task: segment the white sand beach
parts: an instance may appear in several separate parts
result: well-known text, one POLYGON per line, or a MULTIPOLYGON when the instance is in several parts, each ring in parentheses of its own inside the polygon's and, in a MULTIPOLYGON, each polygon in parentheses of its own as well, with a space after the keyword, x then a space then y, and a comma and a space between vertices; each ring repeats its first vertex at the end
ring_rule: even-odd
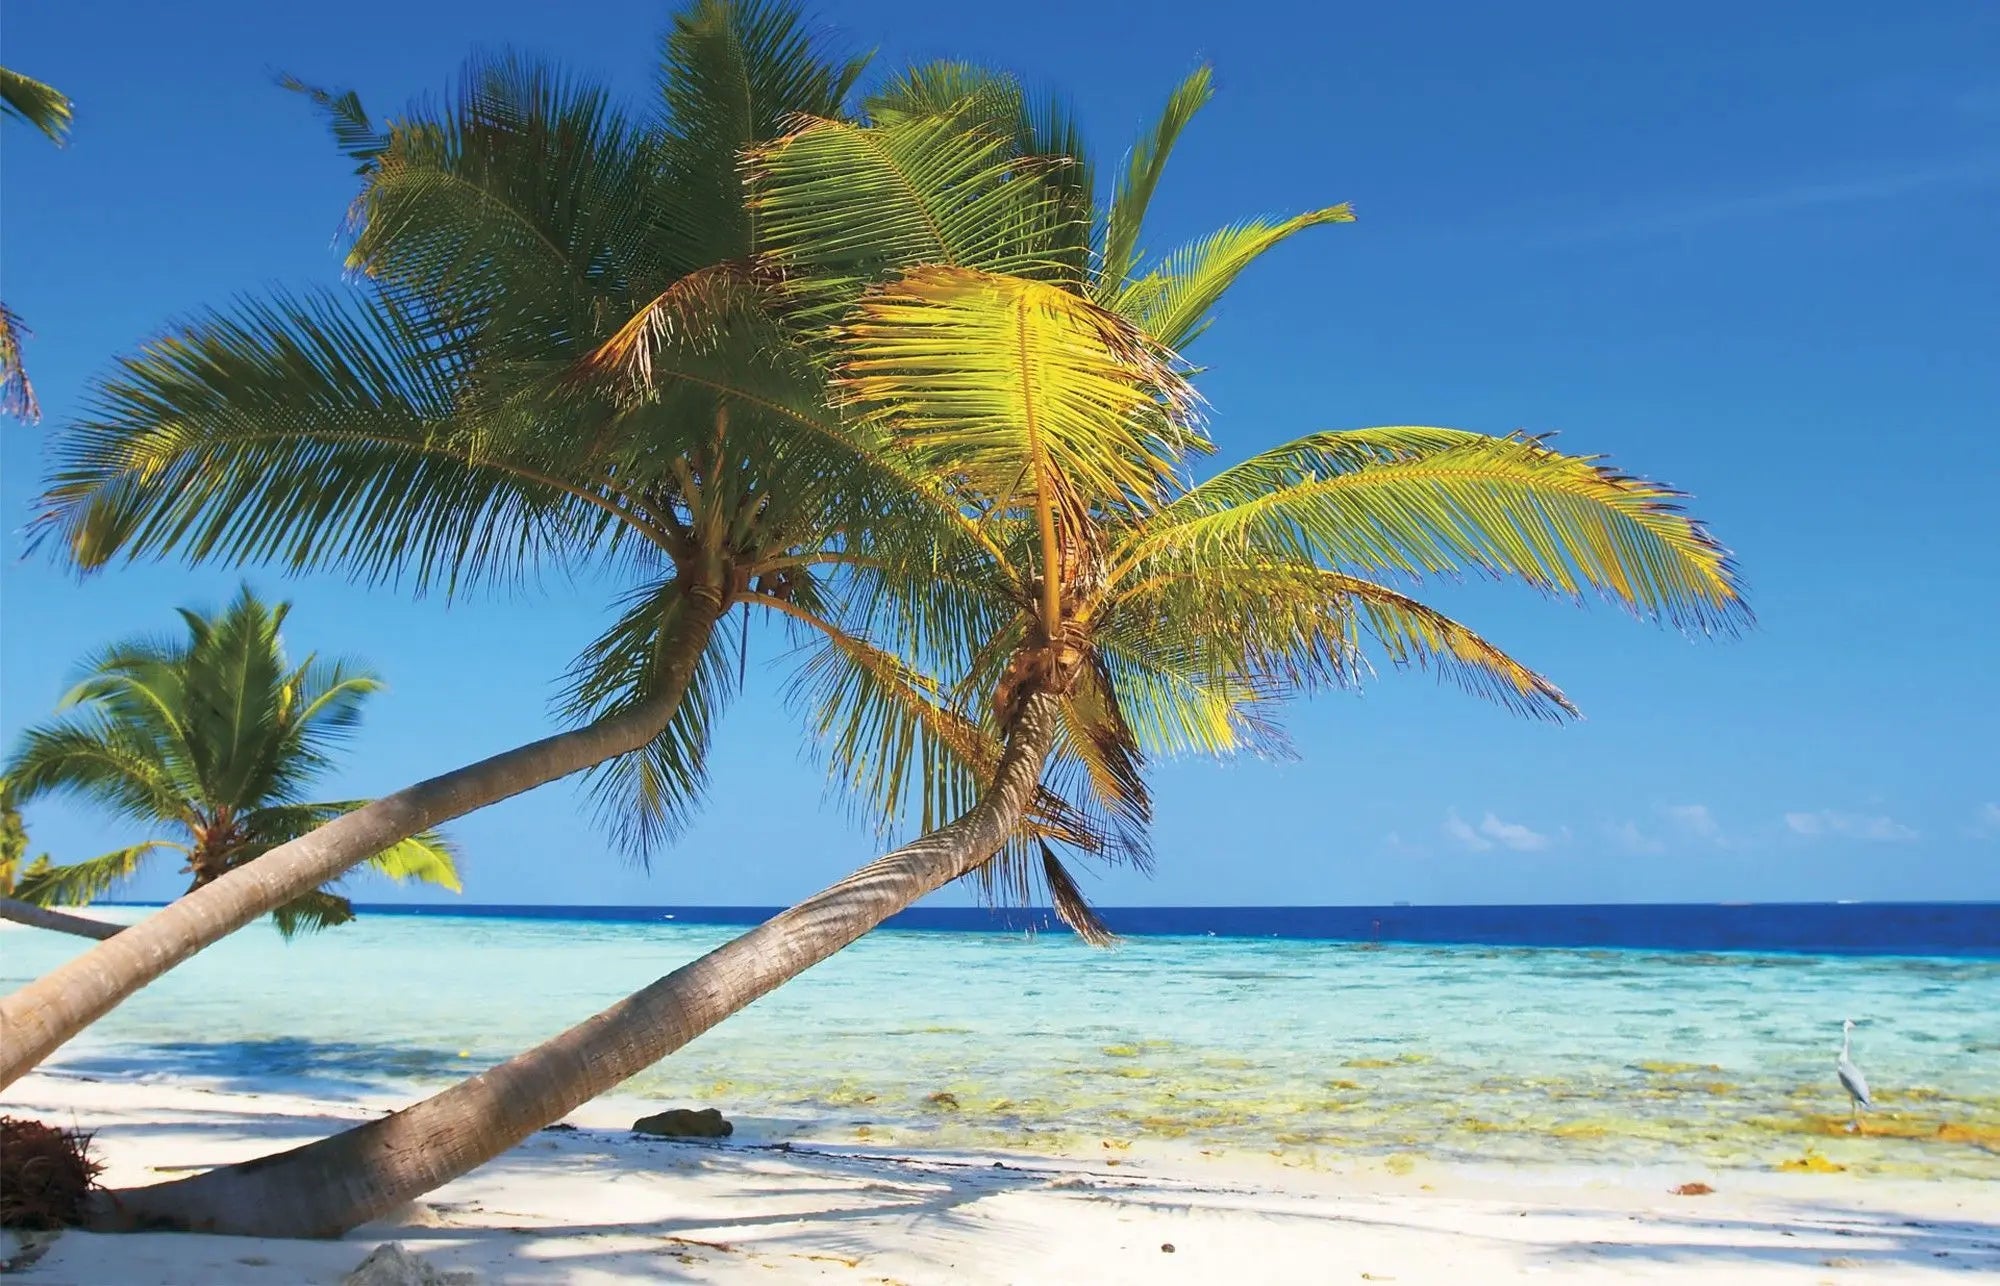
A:
MULTIPOLYGON (((2000 1192, 1971 1180, 1906 1181, 1833 1174, 1627 1170, 1509 1171, 1370 1163, 1311 1170, 1247 1160, 1109 1151, 1100 1157, 934 1154, 849 1141, 768 1146, 742 1136, 723 1146, 638 1139, 624 1128, 654 1104, 604 1098, 571 1119, 577 1130, 548 1132, 400 1214, 335 1242, 289 1242, 172 1234, 63 1234, 17 1279, 43 1286, 336 1283, 376 1246, 394 1240, 440 1269, 477 1283, 774 1282, 1314 1282, 1483 1283, 1500 1281, 1939 1282, 2000 1272, 2000 1192), (1710 1183, 1712 1195, 1674 1196, 1674 1181, 1710 1183)), ((33 1075, 9 1090, 6 1111, 95 1128, 110 1187, 140 1184, 312 1138, 394 1104, 219 1091, 176 1080, 105 1081, 59 1072, 33 1075)))

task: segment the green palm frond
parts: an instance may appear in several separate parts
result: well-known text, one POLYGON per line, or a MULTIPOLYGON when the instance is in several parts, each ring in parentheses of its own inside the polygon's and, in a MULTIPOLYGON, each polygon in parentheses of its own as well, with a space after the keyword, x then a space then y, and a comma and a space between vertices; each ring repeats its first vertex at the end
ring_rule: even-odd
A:
POLYGON ((374 581, 412 574, 418 589, 524 576, 546 560, 600 547, 598 539, 612 519, 610 502, 542 472, 537 443, 506 443, 506 454, 488 455, 492 423, 460 429, 452 419, 455 379, 391 309, 320 293, 245 303, 234 316, 210 315, 121 363, 121 374, 99 386, 93 415, 57 440, 55 469, 34 534, 57 539, 80 565, 95 568, 117 554, 129 559, 176 553, 191 561, 277 561, 294 569, 340 566, 374 581))
POLYGON ((869 282, 919 264, 952 266, 1025 279, 1064 279, 1064 246, 1075 241, 1056 232, 1065 210, 1044 176, 1061 161, 1024 164, 1012 133, 984 116, 988 105, 977 100, 949 115, 903 117, 872 127, 839 120, 807 119, 788 135, 752 151, 746 164, 762 252, 790 278, 795 295, 812 307, 842 306, 869 282))
POLYGON ((53 87, 0 66, 0 110, 4 115, 31 125, 59 145, 65 142, 72 122, 73 106, 69 98, 53 87))
POLYGON ((456 854, 441 836, 432 832, 426 832, 402 841, 369 859, 370 866, 377 872, 399 882, 413 881, 432 885, 456 893, 464 892, 456 854))
POLYGON ((754 216, 743 200, 741 158, 745 150, 783 135, 801 115, 830 119, 842 117, 846 98, 868 63, 868 57, 830 57, 812 37, 803 14, 790 4, 699 0, 676 17, 664 41, 660 85, 669 184, 665 185, 664 215, 657 230, 684 240, 684 263, 693 267, 746 259, 758 247, 754 216))
POLYGON ((115 888, 135 874, 143 859, 156 849, 181 847, 164 841, 149 841, 81 862, 29 870, 11 896, 38 906, 85 906, 115 888))
POLYGON ((1188 76, 1174 91, 1150 135, 1135 144, 1106 216, 1102 268, 1095 290, 1100 302, 1116 298, 1125 285, 1140 255, 1139 241, 1149 205, 1177 140, 1194 116, 1213 96, 1212 70, 1204 65, 1188 76))
POLYGON ((33 386, 27 375, 22 354, 22 341, 30 332, 13 311, 0 302, 0 413, 32 423, 40 420, 40 410, 33 386))
POLYGON ((1197 400, 1171 354, 1121 320, 1057 286, 956 268, 917 268, 871 291, 843 332, 839 389, 852 410, 887 427, 920 469, 963 477, 978 493, 1080 511, 1084 495, 1145 504, 1165 487, 1195 426, 1197 400))
MULTIPOLYGON (((599 821, 619 845, 645 863, 657 847, 677 836, 689 821, 706 788, 705 758, 712 731, 737 684, 735 647, 717 630, 704 645, 696 672, 666 729, 643 750, 603 763, 585 774, 586 788, 595 801, 599 821)), ((674 578, 655 582, 626 594, 624 612, 572 663, 558 706, 563 718, 580 723, 615 715, 652 697, 662 679, 664 668, 686 627, 685 585, 674 578)))
POLYGON ((272 922, 284 939, 289 940, 303 933, 322 931, 352 921, 355 917, 351 901, 322 889, 304 894, 276 908, 272 913, 272 922))
POLYGON ((1183 350, 1207 327, 1212 308, 1243 271, 1274 246, 1306 229, 1327 224, 1353 222, 1352 208, 1344 203, 1279 221, 1251 220, 1225 228, 1166 256, 1140 277, 1121 283, 1105 278, 1106 289, 1115 289, 1107 306, 1131 320, 1160 343, 1183 350))
POLYGON ((185 794, 190 780, 159 749, 160 743, 142 731, 101 715, 81 713, 59 722, 25 730, 7 762, 7 779, 17 801, 26 802, 45 795, 60 794, 102 803, 120 815, 137 821, 182 823, 192 819, 185 794))
POLYGON ((1558 454, 1542 440, 1429 428, 1380 428, 1318 434, 1256 457, 1191 490, 1124 553, 1121 574, 1153 561, 1172 571, 1175 560, 1233 557, 1252 550, 1369 575, 1429 576, 1467 571, 1522 580, 1539 589, 1575 598, 1594 590, 1638 614, 1699 631, 1732 630, 1748 619, 1732 560, 1701 523, 1686 514, 1672 488, 1617 472, 1599 459, 1558 454))

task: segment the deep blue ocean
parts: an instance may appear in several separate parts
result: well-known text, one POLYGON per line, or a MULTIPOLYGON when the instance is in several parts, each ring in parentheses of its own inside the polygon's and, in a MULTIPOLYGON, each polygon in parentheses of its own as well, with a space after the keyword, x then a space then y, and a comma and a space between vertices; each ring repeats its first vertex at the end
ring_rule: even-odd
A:
MULTIPOLYGON (((1704 951, 1793 952, 1826 955, 1903 955, 2000 958, 2000 903, 1775 903, 1311 907, 1103 907, 1102 916, 1117 934, 1134 937, 1199 936, 1420 944, 1704 951)), ((364 914, 637 922, 671 921, 691 925, 753 925, 777 913, 777 907, 656 906, 361 905, 364 914)), ((988 909, 977 907, 919 907, 890 918, 886 928, 938 932, 1068 932, 1047 909, 988 909)))

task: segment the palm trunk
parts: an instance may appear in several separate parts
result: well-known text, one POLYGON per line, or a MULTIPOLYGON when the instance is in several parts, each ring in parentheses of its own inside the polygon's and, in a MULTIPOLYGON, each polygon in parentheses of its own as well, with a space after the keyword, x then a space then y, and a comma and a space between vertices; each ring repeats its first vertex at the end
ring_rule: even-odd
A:
POLYGON ((105 1013, 188 957, 294 898, 315 889, 401 840, 460 816, 645 746, 664 729, 676 710, 724 606, 718 595, 687 593, 670 636, 660 689, 650 700, 621 714, 523 746, 419 783, 345 815, 191 891, 167 907, 0 1001, 0 1089, 13 1082, 105 1013))
POLYGON ((0 895, 0 918, 33 927, 99 939, 107 939, 123 931, 124 926, 90 918, 71 915, 0 895))
POLYGON ((917 899, 970 871, 998 850, 1026 812, 1055 733, 1059 699, 1038 693, 1023 703, 991 788, 959 819, 895 851, 532 1050, 398 1113, 294 1150, 152 1187, 113 1193, 99 1199, 95 1226, 106 1229, 173 1228, 249 1236, 334 1237, 461 1176, 676 1050, 783 983, 841 950, 917 899))

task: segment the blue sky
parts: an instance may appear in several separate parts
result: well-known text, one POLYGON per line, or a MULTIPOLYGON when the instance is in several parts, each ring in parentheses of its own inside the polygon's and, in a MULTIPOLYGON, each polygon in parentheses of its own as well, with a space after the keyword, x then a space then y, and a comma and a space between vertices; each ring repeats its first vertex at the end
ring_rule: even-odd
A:
MULTIPOLYGON (((819 9, 836 36, 892 65, 943 54, 1001 64, 1072 94, 1101 151, 1121 150, 1187 69, 1212 60, 1219 96, 1186 137, 1156 208, 1158 245, 1243 217, 1353 200, 1362 219, 1293 243, 1242 284, 1196 350, 1225 458, 1318 428, 1395 422, 1541 431, 1687 489, 1744 566, 1760 628, 1737 642, 1703 643, 1501 587, 1439 587, 1436 600, 1560 681, 1589 717, 1562 729, 1519 722, 1420 676, 1386 673, 1363 694, 1297 708, 1298 762, 1160 765, 1157 875, 1112 872, 1089 887, 1105 903, 2000 898, 2000 776, 1996 763, 2000 411, 2000 12, 1984 0, 1890 9, 1874 3, 1681 4, 1670 11, 1586 3, 1397 6, 1024 0, 998 7, 853 0, 819 9)), ((78 407, 90 377, 179 314, 272 286, 336 280, 335 235, 353 180, 304 103, 270 85, 274 71, 356 89, 378 113, 442 87, 474 46, 543 52, 644 95, 666 6, 617 0, 587 10, 515 0, 356 0, 338 10, 243 2, 72 5, 22 0, 6 8, 5 64, 63 87, 79 104, 73 145, 59 152, 16 124, 4 129, 4 297, 37 332, 28 353, 47 421, 0 432, 5 540, 0 735, 45 716, 81 653, 116 636, 168 627, 173 605, 221 603, 238 574, 146 564, 83 581, 21 548, 46 441, 78 407)), ((808 892, 875 852, 875 838, 829 802, 780 701, 782 659, 767 647, 718 741, 704 819, 646 872, 613 854, 562 783, 454 826, 478 901, 774 903, 808 892)), ((553 680, 601 620, 616 585, 552 583, 511 596, 445 602, 251 569, 260 590, 294 599, 293 647, 365 656, 390 681, 329 795, 376 793, 546 732, 553 680)), ((138 837, 84 811, 49 802, 28 813, 36 844, 68 860, 138 837)))

